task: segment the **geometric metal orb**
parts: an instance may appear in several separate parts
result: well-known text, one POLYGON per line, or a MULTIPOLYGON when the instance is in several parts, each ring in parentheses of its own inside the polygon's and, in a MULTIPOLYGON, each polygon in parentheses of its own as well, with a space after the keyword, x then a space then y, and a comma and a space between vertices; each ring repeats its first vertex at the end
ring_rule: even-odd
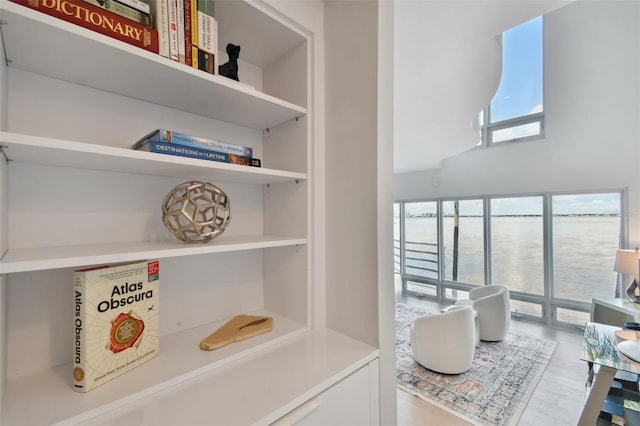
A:
POLYGON ((227 195, 218 187, 208 182, 190 181, 181 184, 172 189, 165 197, 162 204, 163 222, 176 238, 188 243, 201 242, 207 242, 222 234, 230 222, 230 201, 227 195))

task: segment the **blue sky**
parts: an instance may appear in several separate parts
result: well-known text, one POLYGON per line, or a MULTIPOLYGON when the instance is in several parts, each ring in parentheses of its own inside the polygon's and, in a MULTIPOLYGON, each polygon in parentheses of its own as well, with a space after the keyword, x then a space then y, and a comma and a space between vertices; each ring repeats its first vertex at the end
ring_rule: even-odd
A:
POLYGON ((543 77, 542 54, 543 44, 542 30, 543 22, 542 17, 538 17, 506 31, 503 36, 503 72, 499 88, 491 104, 492 122, 529 114, 541 110, 543 97, 542 83, 543 77))

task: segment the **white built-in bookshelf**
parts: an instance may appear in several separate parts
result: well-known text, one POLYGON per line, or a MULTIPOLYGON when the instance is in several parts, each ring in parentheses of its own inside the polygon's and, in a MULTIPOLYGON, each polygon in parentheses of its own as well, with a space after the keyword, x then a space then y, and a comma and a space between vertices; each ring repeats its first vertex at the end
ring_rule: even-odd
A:
POLYGON ((0 305, 2 384, 0 424, 174 424, 177 418, 185 424, 268 424, 286 415, 287 421, 309 415, 325 420, 345 415, 335 408, 347 402, 337 392, 349 395, 349 421, 377 419, 377 348, 316 325, 316 317, 323 306, 314 301, 314 216, 312 164, 314 111, 308 98, 312 84, 313 35, 264 2, 216 1, 221 52, 228 41, 241 45, 241 84, 194 69, 5 0, 0 0, 3 54, 0 144, 2 150, 0 209, 0 305), (151 258, 160 259, 160 356, 87 394, 72 390, 72 271, 78 267, 151 258), (168 190, 187 180, 207 180, 222 188, 231 198, 231 223, 223 235, 207 244, 185 244, 172 237, 162 224, 160 204, 168 190), (264 167, 258 168, 129 150, 137 138, 156 128, 165 128, 252 147, 264 167), (274 331, 210 352, 199 350, 198 342, 240 312, 274 316, 274 331), (329 395, 322 409, 316 399, 329 395))

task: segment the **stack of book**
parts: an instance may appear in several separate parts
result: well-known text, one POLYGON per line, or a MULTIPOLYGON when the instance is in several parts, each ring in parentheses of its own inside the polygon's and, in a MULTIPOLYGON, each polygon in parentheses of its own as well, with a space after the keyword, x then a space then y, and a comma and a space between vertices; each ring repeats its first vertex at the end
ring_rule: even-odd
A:
POLYGON ((253 148, 244 146, 231 144, 163 129, 156 129, 141 138, 132 145, 132 149, 177 156, 179 156, 257 167, 261 167, 261 160, 253 157, 253 148))
POLYGON ((138 0, 49 0, 45 1, 23 0, 11 0, 11 1, 49 15, 141 48, 154 53, 159 53, 159 37, 158 32, 154 27, 149 4, 138 0))
POLYGON ((45 0, 41 1, 27 0, 10 0, 16 3, 119 40, 211 74, 218 74, 218 31, 217 22, 214 18, 214 0, 45 0))
POLYGON ((214 0, 157 0, 152 2, 152 9, 160 36, 160 45, 159 54, 176 61, 212 74, 218 74, 217 62, 218 38, 217 22, 214 18, 214 0))

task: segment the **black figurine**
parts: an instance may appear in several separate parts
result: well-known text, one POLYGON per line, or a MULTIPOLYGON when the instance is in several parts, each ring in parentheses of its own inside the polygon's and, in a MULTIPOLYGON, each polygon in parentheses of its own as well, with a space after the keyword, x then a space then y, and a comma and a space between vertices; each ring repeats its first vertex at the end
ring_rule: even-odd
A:
POLYGON ((219 75, 227 77, 234 80, 239 81, 238 74, 238 65, 237 60, 239 56, 240 51, 240 47, 229 43, 226 47, 226 51, 229 58, 228 62, 219 66, 219 75))

